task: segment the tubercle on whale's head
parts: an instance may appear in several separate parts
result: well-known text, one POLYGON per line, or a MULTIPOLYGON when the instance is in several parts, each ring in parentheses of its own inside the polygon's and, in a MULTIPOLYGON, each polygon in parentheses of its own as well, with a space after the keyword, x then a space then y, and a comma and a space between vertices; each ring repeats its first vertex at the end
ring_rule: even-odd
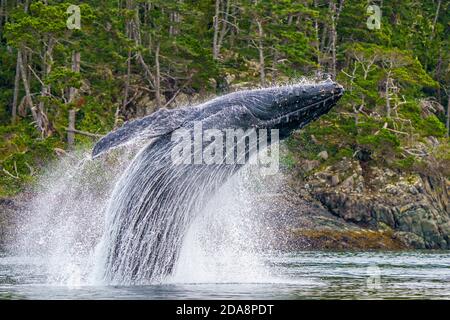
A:
POLYGON ((326 113, 333 107, 342 96, 344 92, 343 86, 331 80, 327 80, 321 82, 309 84, 299 84, 263 89, 252 91, 247 98, 248 102, 245 105, 248 111, 257 119, 258 126, 268 128, 284 130, 288 131, 302 127, 326 113))

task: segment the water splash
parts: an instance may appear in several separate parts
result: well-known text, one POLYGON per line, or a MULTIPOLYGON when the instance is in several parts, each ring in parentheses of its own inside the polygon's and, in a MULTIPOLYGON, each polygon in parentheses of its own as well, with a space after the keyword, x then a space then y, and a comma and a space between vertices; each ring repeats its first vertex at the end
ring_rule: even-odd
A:
POLYGON ((36 260, 40 260, 45 270, 46 282, 50 284, 78 285, 83 284, 92 267, 92 252, 104 229, 103 209, 116 182, 132 155, 132 147, 129 152, 114 153, 101 161, 91 161, 87 152, 75 152, 48 166, 46 172, 42 175, 34 188, 27 194, 29 198, 24 209, 17 218, 14 241, 9 246, 8 251, 15 255, 31 257, 36 260))
MULTIPOLYGON (((256 194, 267 192, 268 186, 264 182, 263 177, 258 176, 259 171, 249 166, 229 180, 195 219, 186 236, 173 275, 168 281, 174 283, 264 283, 276 281, 271 269, 265 263, 261 242, 265 240, 261 235, 261 212, 256 212, 254 204, 256 194)), ((272 184, 271 189, 277 186, 272 184)))

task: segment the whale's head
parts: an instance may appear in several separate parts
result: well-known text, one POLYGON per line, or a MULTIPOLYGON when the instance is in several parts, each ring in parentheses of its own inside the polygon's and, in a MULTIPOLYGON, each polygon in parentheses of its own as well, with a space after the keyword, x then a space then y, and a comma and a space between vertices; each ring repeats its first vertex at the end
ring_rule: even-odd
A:
POLYGON ((245 101, 244 105, 248 112, 256 121, 254 122, 257 127, 275 129, 279 129, 281 135, 288 135, 292 130, 300 128, 313 121, 329 111, 343 95, 344 91, 343 87, 334 81, 328 80, 318 83, 290 85, 249 91, 244 97, 245 101))

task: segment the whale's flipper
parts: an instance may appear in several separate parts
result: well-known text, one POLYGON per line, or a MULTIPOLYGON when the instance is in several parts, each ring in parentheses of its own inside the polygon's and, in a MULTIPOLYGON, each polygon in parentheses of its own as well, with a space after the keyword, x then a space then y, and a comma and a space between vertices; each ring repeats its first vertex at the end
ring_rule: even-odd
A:
POLYGON ((189 115, 193 112, 183 108, 170 110, 166 109, 161 109, 146 117, 133 121, 127 122, 121 127, 111 132, 99 140, 93 148, 92 157, 95 157, 110 149, 124 144, 136 138, 152 138, 167 134, 175 130, 188 120, 189 115))

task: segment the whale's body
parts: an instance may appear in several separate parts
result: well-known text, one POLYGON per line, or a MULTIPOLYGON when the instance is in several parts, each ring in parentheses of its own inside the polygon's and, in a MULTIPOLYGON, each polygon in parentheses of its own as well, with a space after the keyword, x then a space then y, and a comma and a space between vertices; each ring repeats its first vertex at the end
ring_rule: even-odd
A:
MULTIPOLYGON (((128 123, 101 139, 94 148, 93 156, 97 156, 109 149, 124 144, 133 139, 153 139, 135 157, 115 187, 106 211, 107 219, 103 242, 102 278, 108 282, 117 284, 150 283, 161 281, 170 274, 178 255, 185 232, 195 216, 204 206, 219 187, 243 166, 243 162, 203 164, 173 162, 173 150, 177 142, 173 138, 173 133, 182 129, 188 132, 193 132, 196 125, 201 122, 203 132, 210 129, 222 131, 230 129, 279 129, 279 139, 287 138, 293 130, 300 128, 328 112, 342 95, 343 88, 330 80, 320 83, 305 85, 298 85, 238 92, 223 96, 194 107, 170 110, 161 110, 145 118, 128 123)), ((203 141, 202 144, 205 148, 211 141, 203 141)), ((197 151, 193 149, 193 160, 197 151)))

